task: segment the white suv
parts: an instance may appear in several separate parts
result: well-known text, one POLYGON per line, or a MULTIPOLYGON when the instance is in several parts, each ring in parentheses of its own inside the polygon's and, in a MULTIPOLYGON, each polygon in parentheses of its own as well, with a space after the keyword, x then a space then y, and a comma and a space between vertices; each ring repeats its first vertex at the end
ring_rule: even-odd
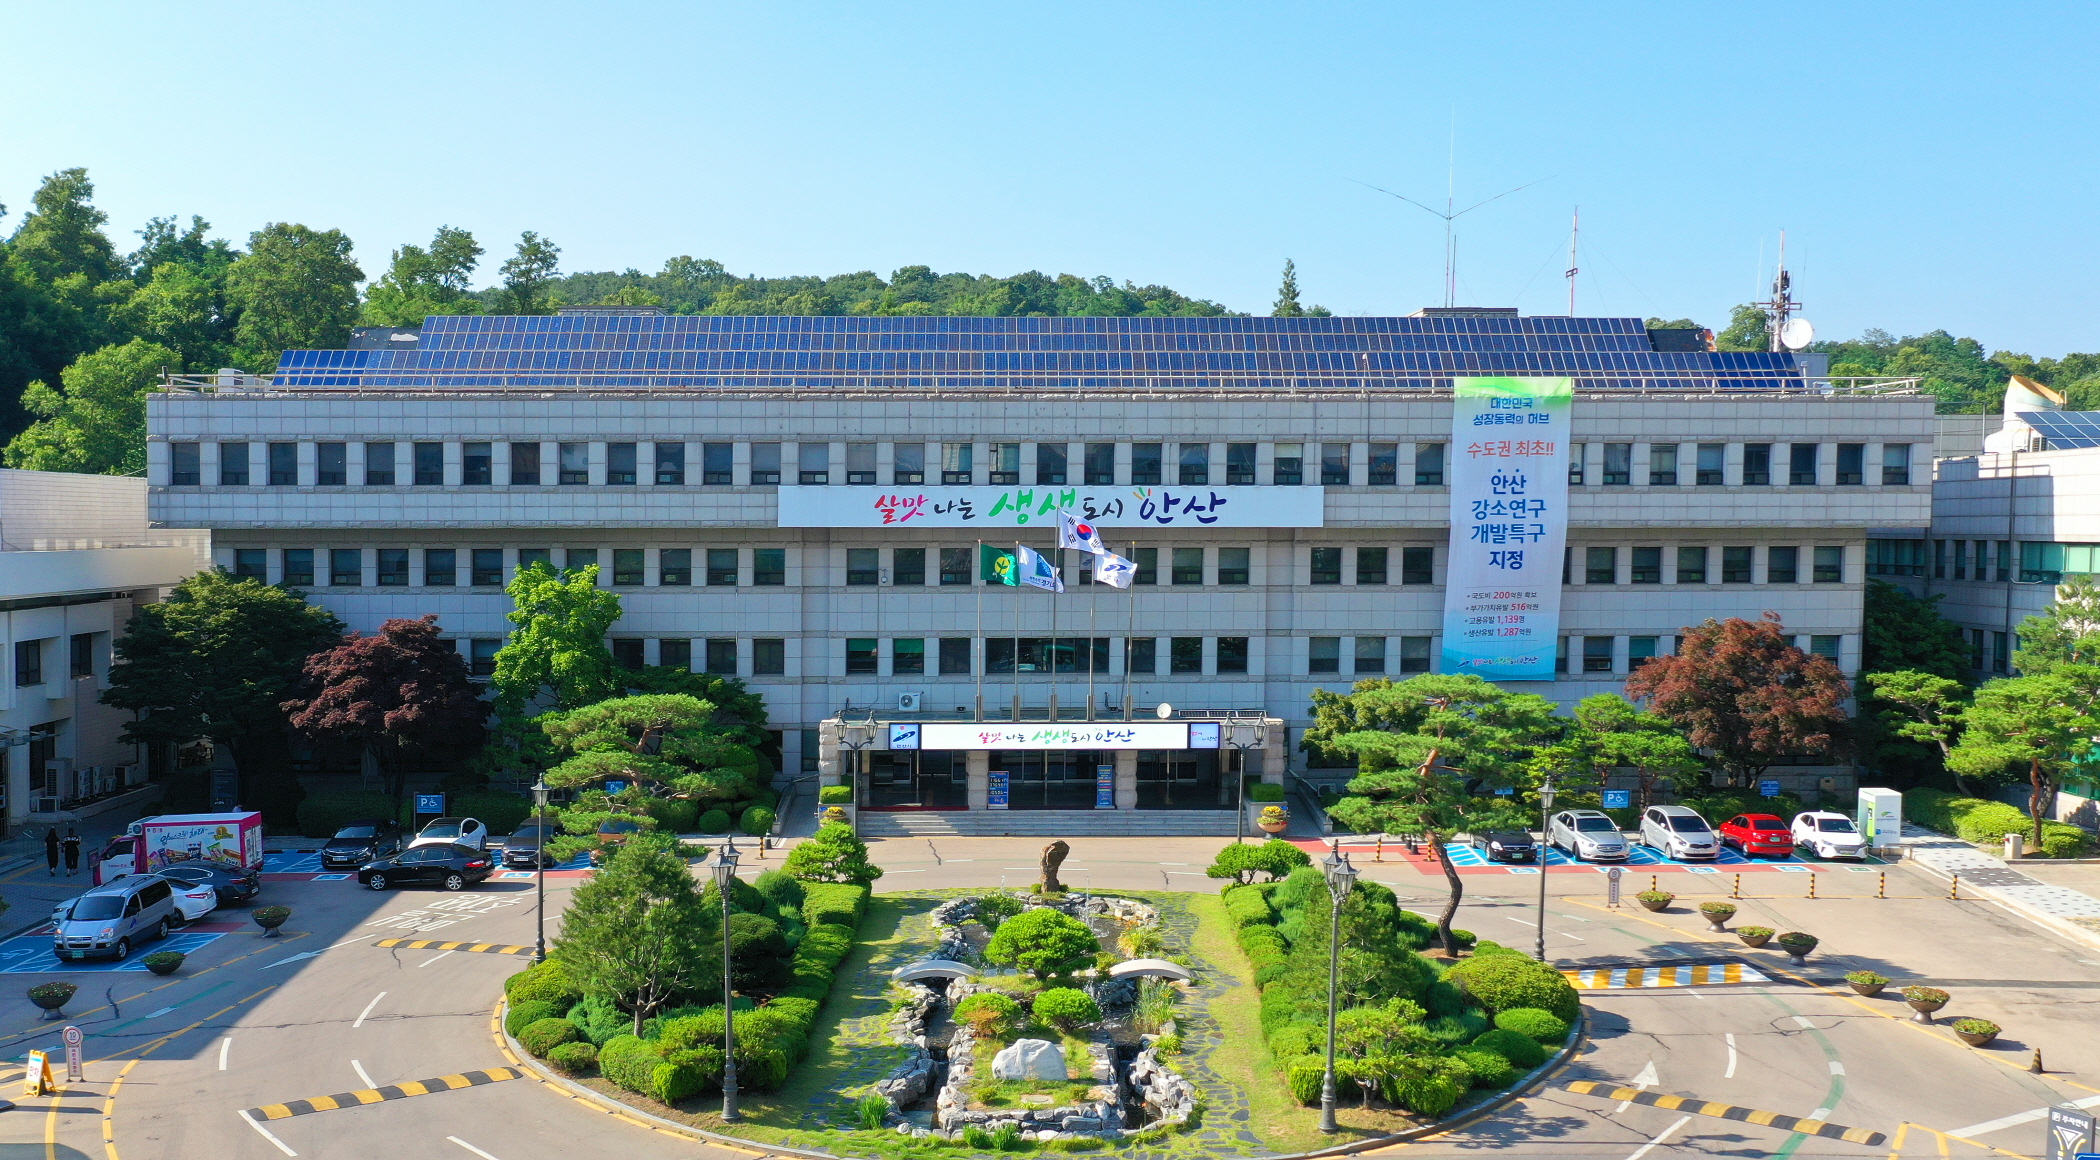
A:
POLYGON ((1559 812, 1549 820, 1546 836, 1547 846, 1563 851, 1578 860, 1605 861, 1625 861, 1629 856, 1628 845, 1613 819, 1599 811, 1579 809, 1559 812))
POLYGON ((1639 834, 1641 844, 1657 850, 1673 860, 1714 860, 1718 852, 1718 840, 1711 826, 1692 809, 1676 805, 1652 806, 1643 813, 1639 834))
POLYGON ((1865 840, 1857 831, 1852 820, 1844 815, 1827 811, 1811 811, 1796 815, 1792 823, 1792 834, 1796 846, 1809 848, 1818 856, 1825 859, 1848 858, 1863 858, 1865 854, 1865 840))

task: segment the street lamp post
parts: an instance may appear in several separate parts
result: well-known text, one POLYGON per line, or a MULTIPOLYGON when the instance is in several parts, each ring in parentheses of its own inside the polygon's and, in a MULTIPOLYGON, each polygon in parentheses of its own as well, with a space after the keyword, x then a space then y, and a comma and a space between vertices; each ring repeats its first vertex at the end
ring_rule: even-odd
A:
POLYGON ((545 913, 545 883, 547 847, 546 811, 549 791, 542 774, 532 788, 539 842, 535 848, 536 870, 535 876, 537 933, 534 962, 544 962, 546 958, 545 913))
POLYGON ((1339 921, 1343 903, 1359 874, 1340 851, 1337 839, 1328 858, 1323 861, 1323 870, 1332 901, 1325 1066, 1321 1097, 1321 1131, 1327 1133, 1339 1131, 1336 1116, 1335 1053, 1339 948, 1339 921))
POLYGON ((1546 961, 1545 926, 1546 881, 1548 868, 1548 852, 1547 835, 1550 824, 1549 816, 1555 796, 1555 789, 1549 777, 1542 785, 1539 794, 1541 809, 1541 825, 1540 841, 1535 850, 1539 875, 1539 885, 1535 957, 1542 963, 1546 961))
POLYGON ((737 1106, 738 1086, 736 1074, 733 1020, 733 987, 731 971, 730 910, 731 891, 739 856, 731 836, 719 852, 713 871, 722 907, 723 956, 722 963, 725 1026, 722 1121, 737 1122, 742 1118, 737 1106))
POLYGON ((1250 731, 1235 722, 1226 728, 1226 743, 1237 755, 1236 769, 1238 781, 1238 790, 1235 806, 1237 814, 1236 831, 1236 843, 1244 843, 1246 818, 1245 803, 1245 755, 1250 748, 1262 748, 1266 746, 1266 723, 1257 725, 1250 731))

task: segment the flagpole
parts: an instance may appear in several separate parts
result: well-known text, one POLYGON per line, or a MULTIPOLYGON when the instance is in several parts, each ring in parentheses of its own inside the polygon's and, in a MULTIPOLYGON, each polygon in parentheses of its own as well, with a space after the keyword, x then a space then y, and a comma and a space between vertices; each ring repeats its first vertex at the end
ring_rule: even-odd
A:
POLYGON ((1058 718, 1058 701, 1057 696, 1059 671, 1057 667, 1059 640, 1057 634, 1059 601, 1062 585, 1062 549, 1055 547, 1053 542, 1052 552, 1057 556, 1051 567, 1056 586, 1051 588, 1052 610, 1048 650, 1050 681, 1048 697, 1048 719, 1055 722, 1058 718))
MULTIPOLYGON (((1097 603, 1094 592, 1090 590, 1088 607, 1089 615, 1089 634, 1085 642, 1088 665, 1087 721, 1096 720, 1095 683, 1095 656, 1092 650, 1096 631, 1097 603)), ((1097 588, 1099 584, 1098 570, 1089 566, 1088 575, 1093 579, 1090 588, 1097 588)), ((1091 563, 1098 564, 1099 560, 1097 555, 1091 563)))
POLYGON ((1124 704, 1124 718, 1126 722, 1132 720, 1130 647, 1135 623, 1135 608, 1137 557, 1138 550, 1133 544, 1130 548, 1131 553, 1132 573, 1131 582, 1128 586, 1129 598, 1128 609, 1129 615, 1126 630, 1123 700, 1124 704))
MULTIPOLYGON (((983 696, 984 674, 988 659, 985 653, 983 627, 983 595, 987 585, 981 573, 976 579, 976 615, 974 667, 976 671, 975 720, 980 723, 985 721, 983 696)), ((977 549, 971 562, 972 570, 982 572, 982 550, 984 543, 980 537, 976 542, 977 549)))
POLYGON ((1014 625, 1012 667, 1012 678, 1013 696, 1011 714, 1013 721, 1017 723, 1021 720, 1020 656, 1022 600, 1019 594, 1019 573, 1020 559, 1018 555, 1020 543, 1016 540, 1013 566, 1016 583, 1012 586, 1015 592, 1014 625))

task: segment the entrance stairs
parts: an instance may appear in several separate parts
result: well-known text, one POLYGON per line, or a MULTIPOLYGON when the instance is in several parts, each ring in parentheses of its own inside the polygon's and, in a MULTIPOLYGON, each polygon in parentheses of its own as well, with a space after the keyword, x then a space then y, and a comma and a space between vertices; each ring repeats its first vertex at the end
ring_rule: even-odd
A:
MULTIPOLYGON (((866 838, 1042 836, 1047 837, 1104 836, 1231 836, 1236 833, 1235 810, 1052 810, 860 812, 858 833, 866 838)), ((1261 833, 1250 825, 1249 830, 1258 837, 1261 833)))

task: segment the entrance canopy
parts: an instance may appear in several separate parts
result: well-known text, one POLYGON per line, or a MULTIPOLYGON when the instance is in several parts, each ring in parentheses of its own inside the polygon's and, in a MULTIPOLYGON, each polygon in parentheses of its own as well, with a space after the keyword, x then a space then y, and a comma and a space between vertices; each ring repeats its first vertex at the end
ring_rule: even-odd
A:
POLYGON ((892 973, 893 980, 900 982, 912 982, 935 978, 968 979, 975 975, 974 969, 965 964, 951 960, 929 959, 900 968, 892 973))
POLYGON ((1192 981, 1193 974, 1184 967, 1163 959, 1144 958, 1125 961, 1110 968, 1109 977, 1116 979, 1143 977, 1159 977, 1183 982, 1192 981))

